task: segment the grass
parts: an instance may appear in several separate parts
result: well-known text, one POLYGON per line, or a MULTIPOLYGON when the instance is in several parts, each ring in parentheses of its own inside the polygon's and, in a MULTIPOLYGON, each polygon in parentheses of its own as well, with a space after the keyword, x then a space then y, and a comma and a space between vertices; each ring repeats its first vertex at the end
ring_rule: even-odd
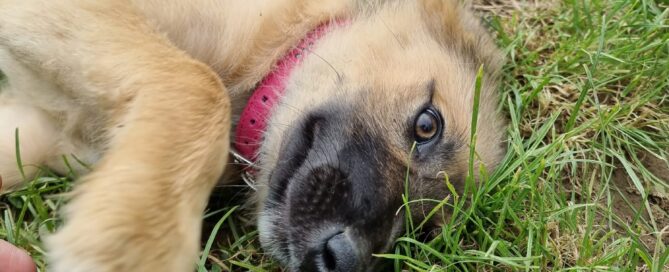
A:
MULTIPOLYGON (((507 63, 501 90, 503 111, 509 115, 508 154, 494 173, 479 168, 481 179, 477 185, 469 178, 466 194, 451 196, 453 202, 437 200, 440 204, 452 210, 453 216, 428 240, 416 238, 417 230, 411 229, 397 241, 394 251, 377 256, 393 260, 395 271, 525 271, 548 270, 577 271, 669 271, 669 61, 669 5, 666 1, 628 0, 500 1, 490 0, 475 6, 485 17, 507 55, 507 63)), ((45 170, 26 189, 0 197, 0 237, 29 250, 35 258, 41 271, 45 270, 41 237, 53 231, 60 223, 55 211, 63 204, 59 193, 68 190, 75 175, 60 177, 45 170)), ((224 207, 207 213, 207 219, 214 227, 205 229, 206 250, 200 266, 201 271, 251 270, 255 271, 278 270, 278 266, 262 253, 257 242, 257 231, 249 224, 252 220, 229 203, 215 199, 211 201, 224 207)), ((444 186, 450 185, 446 177, 444 186)))

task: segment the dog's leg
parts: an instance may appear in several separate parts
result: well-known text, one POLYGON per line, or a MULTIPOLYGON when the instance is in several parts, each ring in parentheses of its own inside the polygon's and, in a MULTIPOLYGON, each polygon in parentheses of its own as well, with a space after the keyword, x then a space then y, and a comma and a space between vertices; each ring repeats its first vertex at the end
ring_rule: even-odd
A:
POLYGON ((191 59, 154 31, 127 1, 14 1, 0 0, 0 47, 6 47, 23 63, 57 84, 63 95, 71 97, 84 107, 97 109, 104 116, 106 152, 91 174, 85 177, 73 192, 73 198, 66 208, 65 226, 48 240, 51 271, 191 271, 198 252, 201 216, 211 189, 222 172, 227 156, 229 122, 229 100, 220 80, 208 67, 191 59))

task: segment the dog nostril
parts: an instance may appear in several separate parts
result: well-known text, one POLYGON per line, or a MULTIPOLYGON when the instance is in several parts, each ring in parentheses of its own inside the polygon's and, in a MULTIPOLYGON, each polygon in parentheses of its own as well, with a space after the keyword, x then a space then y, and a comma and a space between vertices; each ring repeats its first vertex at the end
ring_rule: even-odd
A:
POLYGON ((353 241, 349 235, 345 232, 338 232, 333 235, 332 233, 328 234, 326 233, 315 241, 312 241, 311 246, 307 249, 300 265, 298 271, 319 272, 344 272, 360 270, 362 262, 358 258, 357 250, 353 241))
POLYGON ((355 271, 357 263, 357 260, 354 248, 352 242, 345 233, 340 233, 327 240, 324 246, 322 254, 322 261, 327 271, 355 271))

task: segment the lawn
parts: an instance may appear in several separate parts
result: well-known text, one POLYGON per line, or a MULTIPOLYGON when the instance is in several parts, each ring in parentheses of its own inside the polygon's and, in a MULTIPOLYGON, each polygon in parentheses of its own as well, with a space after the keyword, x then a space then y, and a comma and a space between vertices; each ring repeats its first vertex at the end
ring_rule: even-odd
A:
MULTIPOLYGON (((418 235, 420 222, 414 222, 390 253, 376 256, 393 260, 395 271, 531 271, 548 270, 643 271, 669 271, 669 99, 669 3, 665 1, 637 0, 580 0, 550 1, 480 0, 475 6, 487 23, 507 57, 501 92, 500 112, 508 116, 508 155, 494 172, 480 169, 482 178, 476 185, 471 181, 465 194, 451 196, 455 204, 436 199, 454 212, 444 224, 441 230, 428 236, 418 235)), ((243 207, 235 208, 243 197, 229 188, 218 188, 207 215, 203 243, 206 247, 200 266, 203 271, 249 270, 260 271, 280 269, 260 250, 252 216, 243 207)), ((69 190, 76 173, 58 176, 45 169, 26 189, 0 197, 0 237, 28 250, 35 258, 41 271, 45 271, 44 250, 39 238, 55 230, 61 222, 56 211, 64 203, 63 192, 69 190)))

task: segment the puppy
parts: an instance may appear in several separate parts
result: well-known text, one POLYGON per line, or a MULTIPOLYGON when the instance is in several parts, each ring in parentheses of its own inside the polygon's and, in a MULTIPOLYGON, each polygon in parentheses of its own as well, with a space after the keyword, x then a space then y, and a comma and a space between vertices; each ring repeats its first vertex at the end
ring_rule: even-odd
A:
MULTIPOLYGON (((175 1, 141 0, 0 0, 0 68, 8 78, 0 93, 0 170, 6 191, 34 175, 37 165, 65 172, 64 158, 72 157, 94 166, 79 182, 65 211, 65 225, 47 240, 51 271, 192 271, 198 253, 202 213, 211 190, 224 171, 231 146, 254 165, 246 171, 256 179, 260 237, 264 248, 292 271, 372 271, 378 262, 371 255, 388 250, 403 228, 402 194, 414 199, 442 199, 448 195, 441 173, 446 173, 459 191, 467 174, 474 89, 478 68, 484 66, 476 147, 479 163, 491 171, 502 156, 503 120, 497 112, 496 80, 502 58, 489 37, 471 12, 452 0, 329 0, 175 1), (14 156, 17 133, 23 166, 18 170, 14 156)), ((413 209, 411 215, 417 221, 432 207, 426 204, 413 209)))

